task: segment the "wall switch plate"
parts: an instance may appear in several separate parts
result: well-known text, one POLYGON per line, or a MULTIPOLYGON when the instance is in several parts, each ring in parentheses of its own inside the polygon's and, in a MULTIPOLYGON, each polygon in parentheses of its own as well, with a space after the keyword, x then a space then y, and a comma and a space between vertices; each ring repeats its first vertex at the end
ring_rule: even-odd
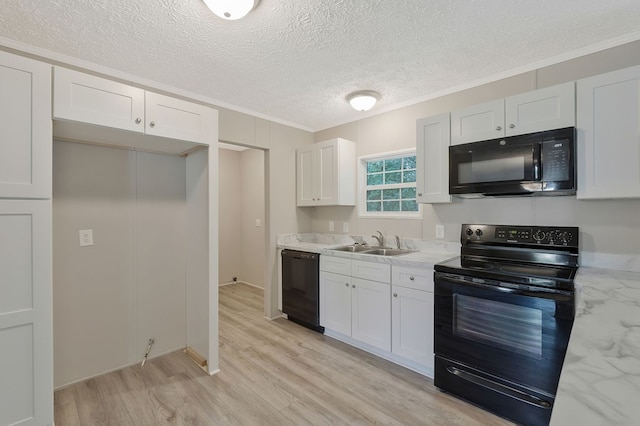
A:
POLYGON ((335 225, 334 221, 329 221, 329 231, 334 231, 335 227, 335 225))
POLYGON ((260 227, 261 225, 261 219, 257 218, 256 220, 255 218, 255 225, 256 227, 260 227))
POLYGON ((349 231, 349 222, 343 222, 343 231, 344 233, 348 233, 349 231))
POLYGON ((80 245, 81 247, 88 246, 92 246, 94 245, 93 238, 93 233, 92 229, 87 229, 89 230, 80 230, 79 233, 79 237, 80 245))
POLYGON ((436 225, 435 229, 436 239, 444 239, 444 225, 436 225))

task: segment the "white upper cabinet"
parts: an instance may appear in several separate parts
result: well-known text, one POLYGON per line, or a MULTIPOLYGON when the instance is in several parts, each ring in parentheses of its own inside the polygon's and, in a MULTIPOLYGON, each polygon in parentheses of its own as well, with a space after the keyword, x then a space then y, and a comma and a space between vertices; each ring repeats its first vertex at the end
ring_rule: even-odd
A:
POLYGON ((356 172, 355 143, 344 139, 338 138, 310 145, 302 149, 297 150, 297 206, 324 206, 339 205, 354 206, 356 201, 356 172))
POLYGON ((604 74, 577 81, 578 175, 577 199, 631 198, 640 198, 640 66, 604 74))
POLYGON ((573 81, 564 84, 533 91, 457 110, 451 113, 451 144, 454 145, 477 141, 497 138, 573 126, 575 125, 575 85, 573 81))
POLYGON ((416 162, 417 182, 416 180, 417 197, 418 203, 451 203, 449 192, 449 168, 448 151, 450 144, 450 117, 449 112, 435 116, 417 120, 416 162))
POLYGON ((53 116, 56 121, 54 128, 55 136, 62 139, 88 141, 110 145, 132 147, 145 150, 172 153, 181 153, 199 145, 207 145, 217 140, 215 133, 215 110, 205 106, 148 91, 106 79, 59 67, 54 67, 54 93, 53 116))
POLYGON ((476 141, 493 139, 504 136, 504 99, 488 102, 471 106, 463 109, 457 110, 451 112, 451 144, 454 145, 476 141))
POLYGON ((52 169, 51 88, 51 66, 47 64, 3 52, 0 52, 0 198, 50 198, 52 191, 51 183, 52 169))

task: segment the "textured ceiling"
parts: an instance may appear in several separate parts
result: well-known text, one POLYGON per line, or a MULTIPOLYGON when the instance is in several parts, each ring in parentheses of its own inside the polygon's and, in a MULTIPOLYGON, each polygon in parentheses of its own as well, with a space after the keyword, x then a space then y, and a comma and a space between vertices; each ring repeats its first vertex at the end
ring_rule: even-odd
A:
POLYGON ((363 117, 348 105, 344 97, 354 90, 371 89, 382 93, 382 99, 370 114, 427 98, 431 95, 556 57, 620 38, 640 36, 640 0, 263 0, 251 14, 239 21, 225 21, 212 14, 200 0, 0 0, 0 37, 73 57, 206 96, 216 100, 312 130, 317 130, 363 117))

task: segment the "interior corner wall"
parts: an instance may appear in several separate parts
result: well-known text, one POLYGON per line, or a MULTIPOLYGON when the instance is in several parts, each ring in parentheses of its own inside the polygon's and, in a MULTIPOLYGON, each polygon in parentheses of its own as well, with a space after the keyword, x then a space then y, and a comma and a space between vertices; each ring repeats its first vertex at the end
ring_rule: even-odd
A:
POLYGON ((225 149, 219 149, 219 169, 218 174, 220 182, 219 189, 219 209, 218 213, 219 227, 219 265, 218 284, 230 283, 235 276, 242 280, 242 244, 242 234, 243 196, 241 158, 241 152, 225 149))
POLYGON ((155 356, 183 347, 186 341, 185 274, 186 211, 185 158, 152 154, 67 142, 55 141, 53 153, 53 285, 54 383, 57 387, 138 362, 146 350, 148 338, 156 339, 150 356, 155 356), (78 230, 93 229, 94 246, 80 247, 78 230))
MULTIPOLYGON (((504 224, 577 226, 581 227, 581 250, 622 254, 639 252, 640 230, 640 200, 614 200, 582 201, 573 196, 556 197, 465 199, 455 198, 452 204, 423 204, 423 220, 360 219, 356 210, 342 207, 317 207, 312 210, 312 227, 315 232, 328 232, 328 221, 349 221, 350 234, 370 235, 379 229, 389 236, 395 235, 434 240, 436 223, 445 225, 445 241, 459 241, 460 227, 462 223, 493 223, 504 224)), ((356 156, 387 152, 407 147, 415 147, 416 133, 416 120, 480 103, 640 64, 640 40, 627 44, 462 91, 318 132, 314 134, 315 142, 342 136, 357 143, 356 156)))

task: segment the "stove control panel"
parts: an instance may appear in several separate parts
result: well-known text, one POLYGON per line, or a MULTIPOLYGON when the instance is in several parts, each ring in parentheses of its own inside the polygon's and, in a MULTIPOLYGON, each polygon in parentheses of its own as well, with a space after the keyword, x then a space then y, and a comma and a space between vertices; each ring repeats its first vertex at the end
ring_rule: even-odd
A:
POLYGON ((547 246, 567 246, 578 247, 578 240, 579 228, 575 227, 553 227, 531 226, 489 225, 477 225, 463 224, 461 234, 461 240, 462 244, 477 243, 520 244, 531 244, 547 246))

